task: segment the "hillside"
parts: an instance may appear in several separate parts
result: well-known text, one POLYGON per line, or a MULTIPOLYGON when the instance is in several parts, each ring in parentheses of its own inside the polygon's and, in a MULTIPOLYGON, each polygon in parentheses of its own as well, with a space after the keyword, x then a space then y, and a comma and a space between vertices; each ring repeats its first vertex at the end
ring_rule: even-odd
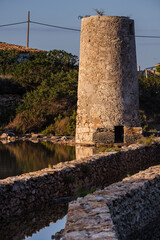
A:
MULTIPOLYGON (((0 123, 1 127, 12 128, 17 132, 25 133, 33 131, 38 132, 44 131, 46 133, 52 132, 54 134, 60 134, 74 135, 76 103, 77 101, 76 95, 77 89, 77 74, 78 76, 77 64, 78 58, 64 51, 59 51, 55 50, 48 52, 30 52, 26 58, 19 61, 20 55, 20 51, 0 50, 0 93, 1 97, 14 95, 13 93, 17 96, 17 100, 20 96, 19 103, 14 106, 12 104, 11 109, 5 108, 1 113, 0 123)), ((4 108, 2 105, 0 108, 4 108)))
MULTIPOLYGON (((64 51, 53 50, 49 52, 37 51, 28 52, 24 59, 20 57, 21 51, 11 50, 0 50, 0 125, 2 129, 13 128, 17 133, 42 132, 46 134, 65 135, 75 135, 75 123, 76 113, 77 95, 78 69, 78 58, 64 51)), ((140 111, 141 123, 144 130, 156 129, 160 131, 160 77, 151 75, 147 79, 139 75, 140 111)))

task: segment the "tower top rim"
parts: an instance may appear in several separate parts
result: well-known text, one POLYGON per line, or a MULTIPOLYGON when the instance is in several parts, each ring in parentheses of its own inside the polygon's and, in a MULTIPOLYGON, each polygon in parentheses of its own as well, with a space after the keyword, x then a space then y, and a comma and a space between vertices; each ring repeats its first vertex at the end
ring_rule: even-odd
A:
POLYGON ((119 19, 132 20, 134 19, 132 19, 128 16, 111 16, 105 15, 101 16, 97 15, 92 15, 94 16, 89 16, 82 18, 82 21, 88 19, 88 20, 95 19, 100 20, 104 19, 108 20, 111 19, 109 20, 119 19))

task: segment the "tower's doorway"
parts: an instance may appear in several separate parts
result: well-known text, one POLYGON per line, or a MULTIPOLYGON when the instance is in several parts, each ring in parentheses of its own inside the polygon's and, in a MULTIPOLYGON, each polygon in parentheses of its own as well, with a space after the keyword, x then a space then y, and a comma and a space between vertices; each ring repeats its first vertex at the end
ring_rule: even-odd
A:
POLYGON ((124 127, 122 126, 115 126, 114 129, 115 137, 115 141, 113 142, 118 143, 123 143, 124 141, 124 127))

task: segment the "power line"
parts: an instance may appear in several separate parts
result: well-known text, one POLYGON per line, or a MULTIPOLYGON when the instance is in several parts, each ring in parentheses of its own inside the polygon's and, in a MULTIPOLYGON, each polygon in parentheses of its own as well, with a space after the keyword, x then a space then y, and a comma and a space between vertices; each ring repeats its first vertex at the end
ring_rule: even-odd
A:
MULTIPOLYGON (((60 26, 50 24, 42 23, 34 21, 29 21, 31 23, 39 25, 44 26, 55 28, 66 30, 75 31, 79 32, 82 30, 78 29, 72 28, 60 26)), ((159 39, 160 37, 160 36, 155 36, 139 35, 135 35, 136 38, 155 38, 159 39)), ((11 23, 11 24, 0 25, 0 27, 14 26, 15 25, 27 23, 28 21, 24 21, 24 22, 11 23)))
POLYGON ((154 67, 156 66, 151 66, 153 67, 147 67, 146 69, 156 68, 154 67))
POLYGON ((29 22, 36 24, 50 27, 57 28, 65 30, 78 31, 80 32, 81 30, 78 29, 65 27, 52 25, 38 22, 32 21, 29 22))
POLYGON ((12 23, 10 24, 0 25, 0 27, 14 26, 15 25, 27 23, 27 21, 25 21, 23 22, 12 23))
POLYGON ((160 38, 160 36, 140 36, 136 35, 135 37, 142 38, 160 38))

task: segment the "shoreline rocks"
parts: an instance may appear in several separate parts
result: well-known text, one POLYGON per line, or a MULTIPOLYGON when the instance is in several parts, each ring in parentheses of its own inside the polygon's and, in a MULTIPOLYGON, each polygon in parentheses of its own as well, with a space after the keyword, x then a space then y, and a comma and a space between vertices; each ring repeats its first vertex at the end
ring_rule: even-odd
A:
POLYGON ((75 145, 75 137, 73 136, 57 136, 51 135, 51 136, 40 134, 30 133, 32 134, 25 134, 20 136, 16 135, 15 134, 13 131, 9 130, 5 132, 0 136, 0 142, 4 144, 13 143, 13 142, 22 141, 30 141, 36 143, 40 142, 41 141, 47 142, 47 141, 51 142, 55 144, 67 144, 72 146, 75 145))

